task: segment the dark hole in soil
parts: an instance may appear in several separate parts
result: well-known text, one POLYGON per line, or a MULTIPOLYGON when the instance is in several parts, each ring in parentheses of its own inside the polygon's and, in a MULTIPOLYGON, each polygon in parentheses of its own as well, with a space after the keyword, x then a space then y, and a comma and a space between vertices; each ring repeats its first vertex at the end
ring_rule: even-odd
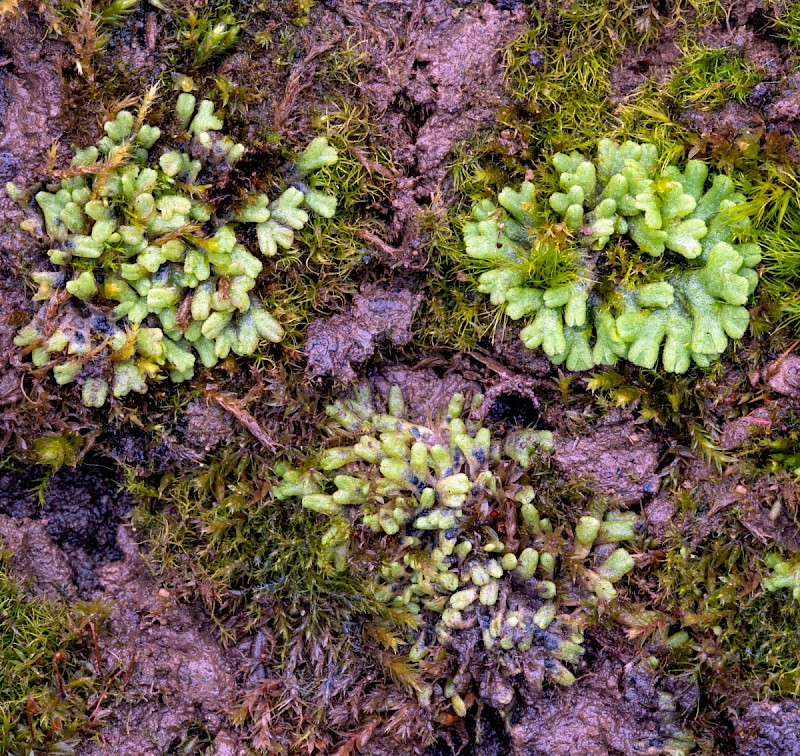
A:
POLYGON ((406 124, 409 134, 412 138, 416 138, 418 132, 431 116, 434 111, 434 106, 429 103, 420 103, 408 96, 405 91, 401 91, 394 99, 393 106, 398 110, 404 113, 408 116, 406 124))
POLYGON ((13 60, 13 56, 8 48, 4 43, 0 41, 0 81, 5 74, 14 72, 15 68, 15 64, 13 60))
POLYGON ((515 11, 519 6, 529 5, 529 0, 494 0, 492 4, 500 10, 515 11))
POLYGON ((587 633, 584 639, 583 648, 584 646, 584 653, 581 660, 583 670, 590 670, 595 662, 603 658, 603 647, 592 635, 587 633))
POLYGON ((775 23, 774 15, 768 13, 761 9, 754 9, 747 19, 745 25, 753 29, 758 35, 767 40, 781 42, 780 28, 775 23))
POLYGON ((493 421, 503 421, 509 425, 529 427, 535 425, 539 419, 539 410, 530 398, 512 393, 503 393, 497 397, 489 413, 489 418, 493 421))
POLYGON ((469 743, 462 743, 457 732, 452 732, 450 737, 451 743, 442 737, 426 751, 425 756, 506 756, 511 753, 510 743, 502 720, 498 712, 490 707, 486 707, 481 711, 480 724, 480 742, 475 742, 478 740, 476 719, 470 715, 465 722, 469 738, 469 743))
POLYGON ((8 107, 9 103, 5 80, 6 76, 14 70, 14 65, 9 55, 2 44, 0 44, 0 119, 2 119, 8 107))
POLYGON ((174 754, 178 755, 190 753, 195 754, 210 752, 213 742, 213 738, 204 726, 200 723, 196 723, 190 727, 185 737, 176 737, 170 744, 166 753, 170 755, 174 754))
POLYGON ((170 458, 159 448, 153 448, 152 439, 143 431, 132 427, 120 432, 111 431, 103 436, 109 456, 108 465, 116 461, 123 465, 132 466, 138 466, 150 471, 161 471, 164 465, 170 464, 170 458))
POLYGON ((94 570, 109 562, 121 559, 123 555, 116 542, 116 529, 121 519, 131 507, 131 500, 119 490, 119 473, 113 461, 100 457, 88 457, 78 468, 64 467, 51 477, 44 494, 44 504, 40 505, 34 488, 45 474, 44 468, 36 466, 0 472, 0 513, 16 518, 26 517, 43 521, 48 535, 65 553, 69 560, 75 584, 82 595, 87 596, 101 587, 94 570))

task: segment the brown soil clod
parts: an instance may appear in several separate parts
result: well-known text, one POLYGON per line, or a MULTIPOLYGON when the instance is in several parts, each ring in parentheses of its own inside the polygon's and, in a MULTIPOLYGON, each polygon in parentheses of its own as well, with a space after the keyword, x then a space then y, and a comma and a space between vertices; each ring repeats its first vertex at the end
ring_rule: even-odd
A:
POLYGON ((723 427, 720 439, 720 447, 725 450, 734 450, 740 448, 753 438, 769 434, 774 421, 770 410, 766 407, 760 407, 747 415, 727 422, 723 427))
POLYGON ((471 393, 479 390, 478 384, 471 382, 456 370, 447 370, 447 363, 442 363, 439 370, 421 365, 414 369, 400 365, 385 366, 369 380, 382 403, 387 403, 391 386, 396 385, 400 387, 406 400, 406 407, 408 418, 415 422, 428 422, 446 407, 453 394, 458 392, 471 393))
POLYGON ((42 521, 25 518, 17 518, 0 515, 0 546, 13 552, 9 564, 16 574, 30 582, 30 590, 38 594, 43 594, 52 599, 73 600, 77 598, 78 592, 73 582, 69 561, 63 551, 56 546, 46 532, 42 521))
POLYGON ((736 727, 735 732, 737 752, 740 756, 780 756, 800 753, 800 703, 788 700, 780 702, 765 701, 753 703, 735 722, 736 727))
MULTIPOLYGON (((43 44, 41 27, 24 16, 18 16, 10 23, 0 24, 0 56, 6 60, 0 67, 0 406, 22 400, 21 376, 9 365, 13 352, 12 341, 18 327, 15 316, 31 308, 20 273, 21 261, 27 258, 32 259, 38 252, 36 243, 32 236, 19 228, 19 223, 26 217, 24 211, 6 195, 4 188, 7 181, 16 181, 23 187, 33 182, 47 163, 50 148, 61 136, 59 121, 63 106, 63 97, 58 58, 59 45, 43 44)), ((4 439, 0 431, 0 449, 4 439)), ((4 423, 0 415, 0 429, 4 423)))
POLYGON ((306 344, 307 373, 312 378, 328 375, 344 383, 351 383, 356 379, 356 374, 353 366, 364 361, 373 355, 381 342, 385 340, 396 346, 403 346, 412 339, 411 323, 423 296, 404 288, 395 290, 378 286, 369 286, 355 298, 350 314, 334 316, 326 321, 316 321, 309 326, 306 344))
POLYGON ((800 357, 786 354, 768 365, 763 372, 763 379, 769 388, 777 393, 793 397, 800 396, 800 357))
POLYGON ((185 443, 199 450, 207 452, 227 440, 232 439, 235 434, 235 426, 232 416, 221 407, 214 403, 197 399, 190 402, 186 409, 185 418, 186 424, 184 433, 185 443))
POLYGON ((555 444, 554 459, 555 464, 565 475, 588 479, 599 493, 618 497, 626 502, 629 506, 641 502, 643 498, 655 495, 659 491, 660 480, 656 472, 659 458, 659 445, 648 429, 634 425, 633 421, 611 418, 587 433, 574 438, 559 430, 554 435, 555 444))
POLYGON ((604 659, 595 668, 558 696, 538 698, 520 713, 520 721, 513 726, 511 732, 513 756, 575 756, 608 756, 612 754, 634 755, 660 752, 649 748, 665 741, 665 725, 670 716, 659 710, 659 693, 664 689, 653 673, 640 666, 622 665, 614 659, 604 659))

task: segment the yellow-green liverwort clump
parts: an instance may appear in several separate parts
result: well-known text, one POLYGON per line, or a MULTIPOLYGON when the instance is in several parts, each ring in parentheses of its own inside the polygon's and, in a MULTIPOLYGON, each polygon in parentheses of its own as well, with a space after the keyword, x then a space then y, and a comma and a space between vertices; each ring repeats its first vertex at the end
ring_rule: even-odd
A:
POLYGON ((706 367, 723 353, 730 339, 741 339, 749 325, 748 299, 757 286, 760 247, 747 239, 750 226, 745 200, 727 175, 709 176, 709 166, 698 160, 689 160, 682 170, 674 164, 661 168, 656 146, 629 142, 618 145, 606 139, 599 141, 597 158, 592 161, 577 153, 555 155, 553 159, 561 190, 550 195, 547 209, 537 203, 535 186, 526 180, 518 191, 506 186, 498 197, 499 207, 486 198, 473 207, 474 220, 464 226, 466 253, 487 269, 479 277, 479 288, 511 318, 528 320, 520 336, 530 350, 541 346, 553 362, 579 372, 625 359, 644 368, 654 368, 660 358, 664 370, 683 374, 693 363, 706 367), (612 261, 641 255, 638 275, 615 269, 612 261), (548 222, 555 212, 557 223, 548 222))
POLYGON ((796 555, 792 558, 787 560, 774 553, 770 553, 765 558, 766 564, 772 571, 770 575, 764 578, 762 582, 767 591, 772 592, 786 589, 791 590, 793 600, 800 601, 800 555, 796 555))
MULTIPOLYGON (((527 683, 541 687, 545 680, 568 686, 575 680, 569 667, 577 665, 584 651, 582 630, 590 613, 616 604, 616 583, 635 566, 631 555, 618 544, 635 536, 636 517, 633 513, 605 512, 600 506, 578 522, 573 538, 538 514, 533 476, 526 473, 537 457, 553 449, 551 432, 528 429, 509 434, 501 445, 480 422, 462 418, 465 396, 454 394, 444 417, 423 426, 407 420, 402 392, 393 386, 387 413, 377 407, 368 388, 360 387, 352 399, 338 401, 327 410, 335 424, 334 442, 345 442, 321 452, 309 473, 284 469, 284 483, 273 490, 276 498, 299 497, 304 507, 332 518, 328 539, 333 561, 344 567, 353 530, 388 556, 375 568, 376 596, 393 608, 418 617, 417 629, 408 636, 410 662, 418 663, 438 649, 464 648, 457 638, 470 636, 508 677, 524 672, 527 683)), ((466 681, 462 675, 444 682, 442 688, 458 714, 465 714, 466 681)), ((432 688, 419 691, 424 699, 433 695, 432 688)), ((482 396, 475 397, 473 410, 481 404, 482 396)))
MULTIPOLYGON (((168 376, 174 382, 189 380, 199 365, 209 368, 232 353, 241 356, 252 355, 262 339, 277 343, 283 339, 283 328, 252 293, 264 263, 237 238, 237 228, 252 223, 261 255, 270 256, 293 245, 294 234, 308 222, 310 211, 329 218, 335 213, 337 199, 307 186, 309 178, 318 168, 336 163, 337 154, 324 137, 313 140, 295 163, 296 185, 288 187, 275 199, 256 193, 230 213, 207 200, 203 181, 223 168, 228 170, 245 152, 245 147, 220 133, 224 122, 215 114, 213 102, 186 93, 179 95, 175 112, 187 136, 184 148, 161 150, 156 147, 161 131, 125 109, 104 126, 106 134, 97 145, 77 150, 65 178, 38 191, 34 198, 44 216, 45 233, 54 270, 32 273, 38 288, 34 300, 44 303, 29 324, 20 330, 14 343, 28 351, 36 367, 51 366, 58 384, 80 383, 84 404, 99 407, 106 402, 109 390, 117 397, 146 392, 148 382, 168 376)), ((27 198, 11 183, 7 186, 8 194, 21 202, 27 198)))

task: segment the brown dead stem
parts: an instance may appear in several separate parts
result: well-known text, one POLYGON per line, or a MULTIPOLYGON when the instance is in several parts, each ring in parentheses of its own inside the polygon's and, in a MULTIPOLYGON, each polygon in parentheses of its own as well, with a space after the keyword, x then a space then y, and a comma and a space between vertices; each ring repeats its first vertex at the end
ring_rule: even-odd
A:
POLYGON ((316 58, 325 53, 341 41, 341 36, 337 35, 333 40, 313 47, 298 65, 294 69, 287 82, 284 96, 276 108, 273 120, 273 129, 279 131, 283 129, 300 93, 311 87, 314 82, 315 65, 312 65, 316 58))
POLYGON ((208 391, 206 395, 224 409, 232 415, 263 445, 271 452, 275 452, 277 445, 261 426, 253 415, 243 407, 248 403, 248 396, 241 400, 237 400, 224 394, 214 391, 208 391))

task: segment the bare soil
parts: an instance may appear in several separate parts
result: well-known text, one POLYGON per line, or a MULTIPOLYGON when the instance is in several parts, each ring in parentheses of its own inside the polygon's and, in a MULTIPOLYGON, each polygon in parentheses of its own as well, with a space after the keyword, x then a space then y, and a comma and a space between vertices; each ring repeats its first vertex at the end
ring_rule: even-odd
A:
MULTIPOLYGON (((658 753, 666 744, 670 727, 679 723, 676 711, 664 711, 659 704, 660 694, 668 693, 662 680, 642 666, 621 663, 613 658, 598 659, 591 672, 561 695, 550 698, 540 697, 530 702, 530 707, 511 731, 512 746, 511 753, 515 756, 568 756, 579 753, 588 756, 607 756, 611 754, 639 754, 658 753)), ((679 692, 684 707, 691 706, 696 692, 690 690, 679 692)))
POLYGON ((236 702, 236 660, 220 646, 210 621, 192 608, 179 603, 153 580, 138 553, 137 545, 123 527, 118 530, 118 541, 124 557, 97 570, 103 594, 115 598, 103 648, 103 658, 106 666, 124 668, 126 676, 125 700, 114 707, 96 742, 83 745, 86 756, 135 756, 152 753, 169 753, 183 742, 191 726, 199 722, 213 739, 215 755, 242 756, 248 752, 229 722, 229 714, 236 702))
POLYGON ((412 340, 411 324, 423 295, 419 293, 415 294, 404 288, 394 290, 376 286, 370 286, 355 297, 350 313, 334 316, 326 321, 315 321, 309 326, 305 350, 307 362, 307 372, 310 377, 331 376, 345 384, 351 383, 358 377, 354 368, 373 355, 384 340, 395 346, 404 346, 412 340))
POLYGON ((448 154, 455 143, 494 121, 496 110, 504 103, 500 49, 525 27, 525 11, 523 3, 467 3, 465 8, 442 0, 423 2, 362 4, 347 1, 337 4, 336 11, 364 44, 368 57, 362 84, 370 109, 379 114, 400 171, 391 198, 392 218, 387 228, 387 241, 400 246, 387 262, 394 266, 419 266, 423 263, 422 248, 423 236, 417 221, 420 210, 431 205, 445 178, 448 154))
POLYGON ((638 504, 645 498, 656 494, 661 486, 657 470, 660 454, 660 445, 649 431, 635 425, 632 418, 625 419, 609 415, 600 426, 590 429, 581 436, 571 437, 559 432, 555 437, 554 461, 556 466, 568 475, 587 478, 592 489, 606 495, 616 496, 630 504, 638 504))
POLYGON ((111 460, 88 459, 82 464, 79 476, 70 468, 65 468, 51 476, 44 492, 44 503, 39 503, 35 489, 37 481, 30 476, 33 470, 29 468, 22 474, 11 472, 0 472, 0 513, 10 517, 40 520, 48 537, 62 549, 68 560, 72 571, 72 579, 82 597, 89 597, 100 585, 95 569, 123 557, 116 541, 117 525, 131 506, 131 499, 120 492, 117 473, 111 460))

